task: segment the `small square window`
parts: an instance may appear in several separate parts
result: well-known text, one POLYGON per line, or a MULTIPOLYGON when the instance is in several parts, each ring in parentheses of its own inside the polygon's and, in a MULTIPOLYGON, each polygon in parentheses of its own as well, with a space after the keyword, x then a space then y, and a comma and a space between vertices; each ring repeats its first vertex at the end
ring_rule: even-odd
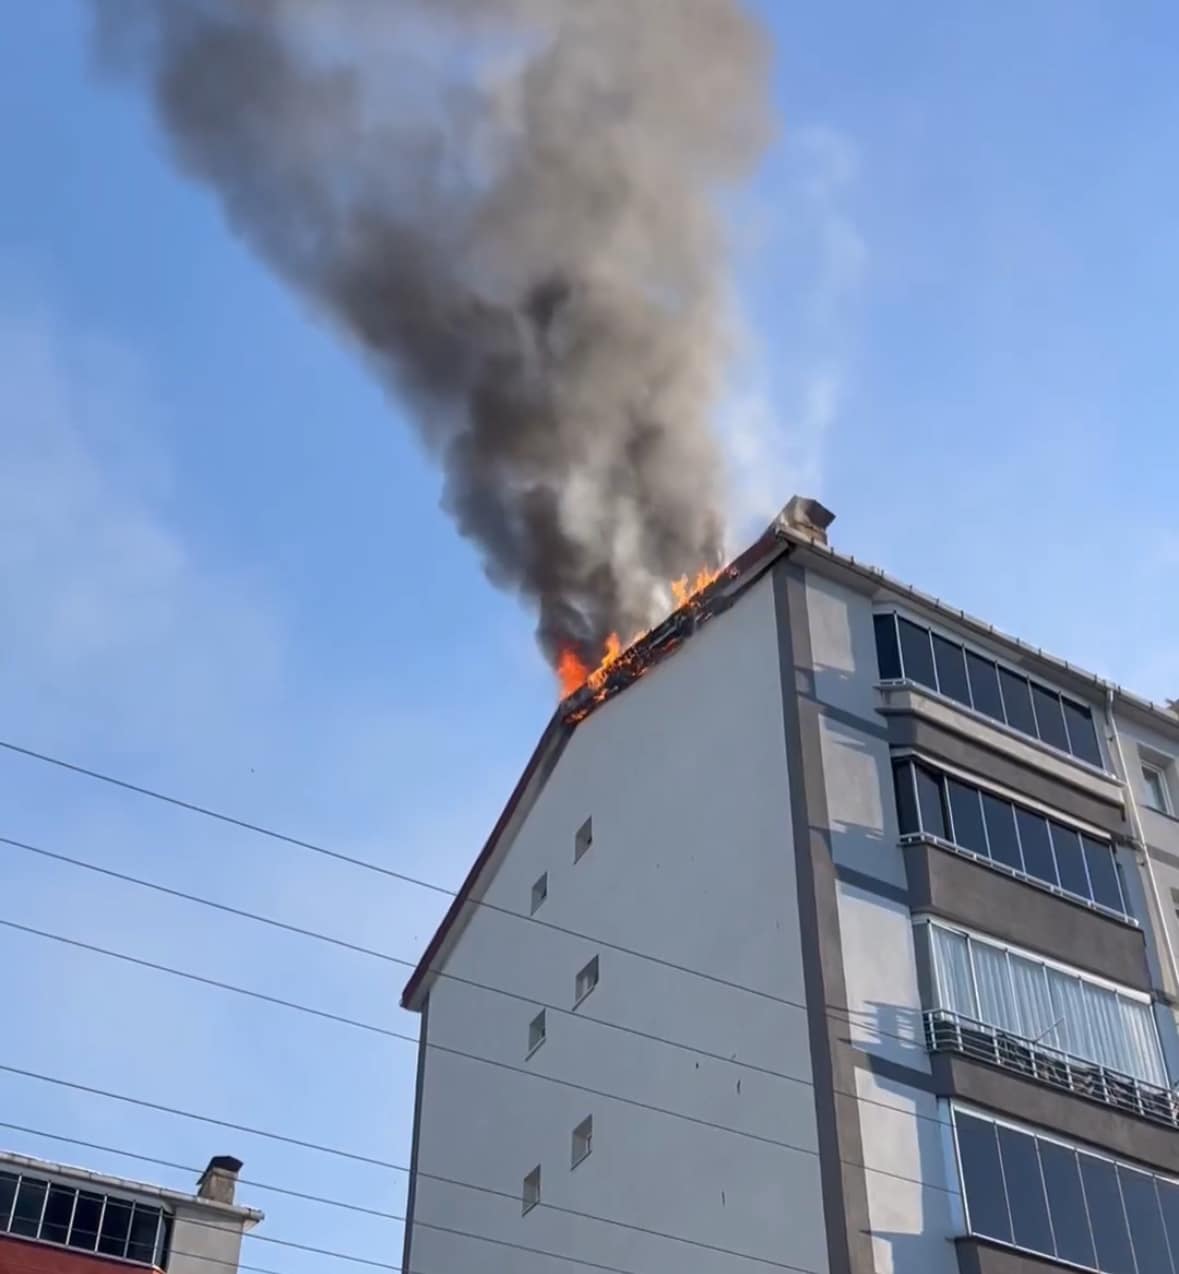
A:
POLYGON ((530 1055, 546 1040, 546 1014, 543 1009, 530 1022, 528 1032, 528 1054, 530 1055))
POLYGON ((599 979, 599 959, 596 955, 591 961, 578 972, 575 982, 575 1004, 579 1003, 597 986, 599 979))
POLYGON ((548 897, 548 882, 547 873, 543 873, 536 881, 531 888, 531 899, 530 914, 535 914, 548 897))
POLYGON ((1170 813, 1170 805, 1166 779, 1163 771, 1152 765, 1143 763, 1141 767, 1142 776, 1146 794, 1146 802, 1149 807, 1160 813, 1170 813))
POLYGON ((572 1142, 571 1167, 575 1168, 581 1162, 590 1155, 592 1148, 593 1122, 591 1116, 582 1121, 572 1132, 572 1142))
POLYGON ((523 1180, 522 1199, 522 1214, 526 1214, 539 1204, 541 1199, 541 1168, 538 1164, 523 1180))
POLYGON ((586 819, 576 833, 574 861, 579 861, 591 846, 593 837, 592 822, 592 817, 586 819))

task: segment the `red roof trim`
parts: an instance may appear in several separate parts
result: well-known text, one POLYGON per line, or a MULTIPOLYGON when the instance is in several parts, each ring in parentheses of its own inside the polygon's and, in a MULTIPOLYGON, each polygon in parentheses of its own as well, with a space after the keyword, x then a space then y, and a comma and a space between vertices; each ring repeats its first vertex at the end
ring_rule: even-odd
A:
MULTIPOLYGON (((608 693, 596 702, 591 698, 584 710, 579 710, 582 692, 561 703, 550 720, 495 825, 402 992, 401 1007, 418 1011, 420 994, 446 940, 469 900, 478 880, 545 760, 552 767, 578 724, 602 702, 627 688, 637 677, 621 671, 617 679, 611 679, 608 693)), ((764 572, 775 558, 792 546, 773 524, 757 541, 736 558, 703 594, 704 604, 688 602, 640 642, 636 649, 650 648, 652 666, 681 645, 701 623, 724 610, 764 572), (691 612, 692 622, 668 640, 669 628, 691 612)))

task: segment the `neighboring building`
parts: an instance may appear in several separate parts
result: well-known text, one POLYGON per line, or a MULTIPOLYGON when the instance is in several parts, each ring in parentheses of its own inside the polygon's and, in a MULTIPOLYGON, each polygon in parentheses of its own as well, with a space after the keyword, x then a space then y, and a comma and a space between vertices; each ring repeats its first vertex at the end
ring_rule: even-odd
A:
POLYGON ((766 534, 710 587, 555 714, 498 824, 402 996, 422 1020, 405 1269, 418 1274, 528 1274, 577 1269, 554 1255, 636 1274, 763 1274, 783 1268, 825 1274, 1011 1274, 1073 1266, 1119 1274, 1179 1273, 1179 1040, 1173 1015, 1179 935, 1179 718, 828 548, 828 511, 796 497, 766 534))
POLYGON ((241 1162, 228 1156, 215 1156, 199 1179, 197 1193, 193 1195, 0 1151, 0 1274, 128 1274, 134 1266, 149 1267, 173 1274, 237 1274, 242 1235, 263 1219, 262 1212, 234 1204, 235 1185, 241 1162))

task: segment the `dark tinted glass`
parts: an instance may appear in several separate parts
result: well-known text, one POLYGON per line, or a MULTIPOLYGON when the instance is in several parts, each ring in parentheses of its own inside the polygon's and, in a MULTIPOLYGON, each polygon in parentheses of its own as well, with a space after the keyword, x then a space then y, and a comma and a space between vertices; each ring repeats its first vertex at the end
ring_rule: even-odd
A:
POLYGON ((1170 1248, 1177 1262, 1179 1262, 1179 1185, 1159 1178, 1156 1182, 1157 1191, 1161 1206, 1164 1224, 1170 1243, 1170 1248))
POLYGON ((943 809, 942 780, 939 776, 917 764, 915 768, 918 799, 923 830, 926 834, 948 840, 943 809))
POLYGON ((995 1124, 959 1112, 956 1117, 959 1153, 971 1229, 973 1233, 1002 1241, 1011 1241, 1011 1230, 1001 1174, 995 1124))
POLYGON ((153 1264, 159 1220, 159 1210, 136 1205, 132 1221, 127 1256, 129 1260, 153 1264))
POLYGON ((959 645, 935 634, 932 638, 940 692, 967 706, 971 705, 970 696, 963 650, 959 645))
POLYGON ((1061 887, 1079 896, 1089 898, 1090 892, 1084 862, 1084 854, 1079 832, 1054 822, 1050 825, 1053 845, 1061 887))
POLYGON ((904 666, 904 675, 909 679, 936 690, 936 684, 929 632, 905 619, 899 619, 900 640, 904 666))
POLYGON ((54 1185, 49 1188, 40 1237, 49 1242, 64 1244, 67 1238, 74 1206, 76 1191, 60 1185, 54 1185))
POLYGON ((24 1237, 37 1237, 41 1214, 47 1191, 47 1182, 24 1179, 19 1186, 10 1228, 12 1233, 24 1237))
POLYGON ((80 1191, 75 1211, 72 1230, 68 1241, 70 1246, 92 1252, 96 1247, 103 1202, 103 1196, 80 1191))
POLYGON ((1069 737, 1070 749, 1074 755, 1096 766, 1103 766, 1091 712, 1088 708, 1063 699, 1063 709, 1069 737))
POLYGON ((896 766, 894 770, 900 835, 918 834, 921 829, 918 815, 911 763, 904 763, 896 766))
POLYGON ((1016 835, 1013 807, 1009 803, 984 792, 982 798, 991 856, 994 860, 1017 870, 1023 870, 1016 835))
POLYGON ((1098 1266, 1105 1274, 1134 1274, 1134 1269, 1129 1237, 1113 1162, 1082 1153, 1080 1157, 1082 1175, 1092 1226, 1098 1266))
POLYGON ((1111 846, 1083 835, 1085 855, 1094 900, 1110 908, 1120 912, 1124 911, 1116 864, 1111 846))
POLYGON ((1172 1267, 1158 1198, 1155 1191, 1154 1179, 1148 1174, 1119 1166, 1118 1173, 1138 1271, 1162 1274, 1171 1274, 1172 1267))
POLYGON ((947 791, 953 825, 953 842, 984 856, 988 854, 979 791, 947 775, 947 791))
POLYGON ((1051 1254, 1053 1250, 1052 1236, 1034 1136, 1001 1126, 998 1131, 1002 1162, 1011 1214, 1014 1243, 1031 1250, 1051 1254))
POLYGON ((874 622, 880 680, 900 680, 902 673, 896 630, 896 617, 891 614, 874 616, 874 622))
POLYGON ((7 1229, 12 1207, 16 1192, 18 1179, 15 1175, 0 1172, 0 1233, 7 1229))
POLYGON ((129 1232, 132 1208, 131 1204, 108 1197, 103 1218, 98 1250, 103 1254, 121 1256, 125 1254, 126 1242, 129 1232))
POLYGON ((974 708, 1001 722, 1005 719, 997 672, 995 664, 967 650, 966 659, 974 708))
POLYGON ((1016 814, 1026 873, 1055 885, 1057 880, 1047 822, 1044 817, 1018 807, 1016 814))
POLYGON ((1064 751, 1068 751, 1068 740, 1059 695, 1032 682, 1032 695, 1039 736, 1045 742, 1064 751))
POLYGON ((1039 1144, 1041 1161, 1056 1244, 1056 1253, 1061 1259, 1085 1266, 1094 1265, 1094 1252, 1076 1154, 1073 1150, 1052 1142, 1042 1140, 1039 1144))
POLYGON ((1026 679, 1001 667, 999 673, 1007 721, 1012 727, 1035 737, 1036 730, 1028 683, 1026 679))

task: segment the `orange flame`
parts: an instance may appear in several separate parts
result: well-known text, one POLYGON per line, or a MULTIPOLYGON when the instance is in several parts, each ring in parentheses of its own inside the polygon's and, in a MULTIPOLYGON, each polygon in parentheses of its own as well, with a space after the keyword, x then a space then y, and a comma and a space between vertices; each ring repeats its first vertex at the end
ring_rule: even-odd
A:
MULTIPOLYGON (((560 654, 556 670, 563 700, 574 694, 587 684, 595 691, 601 691, 613 667, 647 634, 641 632, 634 635, 625 648, 618 633, 611 633, 606 640, 602 657, 597 667, 591 671, 573 650, 565 649, 560 654)), ((675 604, 675 611, 683 608, 722 574, 719 568, 714 570, 702 569, 692 579, 686 575, 670 582, 670 588, 675 604)))

